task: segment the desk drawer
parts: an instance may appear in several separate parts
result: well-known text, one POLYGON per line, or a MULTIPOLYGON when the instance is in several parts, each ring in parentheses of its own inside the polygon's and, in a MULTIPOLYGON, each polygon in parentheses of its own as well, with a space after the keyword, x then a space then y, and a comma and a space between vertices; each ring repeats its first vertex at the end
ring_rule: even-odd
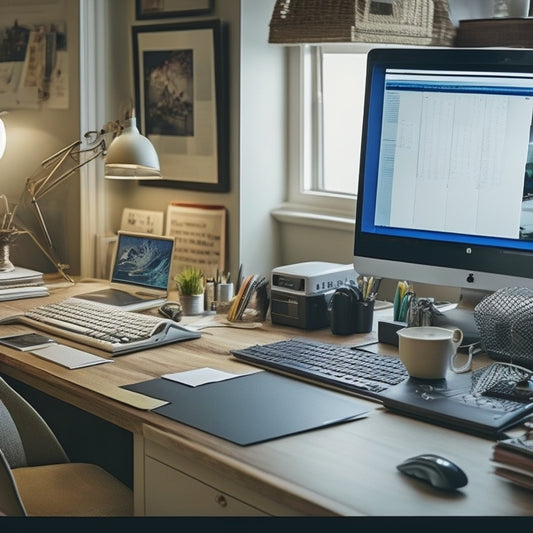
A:
POLYGON ((259 510, 205 483, 151 457, 145 456, 145 512, 147 516, 260 516, 266 514, 259 510))

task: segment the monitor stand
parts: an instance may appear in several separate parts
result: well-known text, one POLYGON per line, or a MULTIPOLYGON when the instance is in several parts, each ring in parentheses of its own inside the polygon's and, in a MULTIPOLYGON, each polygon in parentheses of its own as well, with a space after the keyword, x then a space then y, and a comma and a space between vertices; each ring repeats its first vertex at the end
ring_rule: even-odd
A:
POLYGON ((463 347, 480 342, 480 334, 474 319, 474 307, 491 292, 471 289, 462 289, 459 302, 456 308, 441 312, 440 315, 434 315, 432 321, 433 325, 441 327, 456 327, 462 330, 464 338, 463 343, 463 347))

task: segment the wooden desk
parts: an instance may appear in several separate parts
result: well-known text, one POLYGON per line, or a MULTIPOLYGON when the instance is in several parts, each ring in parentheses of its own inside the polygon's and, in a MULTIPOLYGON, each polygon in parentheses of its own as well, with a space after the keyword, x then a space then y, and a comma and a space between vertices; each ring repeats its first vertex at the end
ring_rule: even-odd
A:
MULTIPOLYGON (((306 334, 317 339, 346 344, 361 342, 363 337, 335 337, 327 330, 307 333, 291 328, 277 327, 268 323, 259 329, 212 328, 204 331, 201 339, 117 357, 113 363, 76 370, 69 370, 29 354, 4 348, 0 349, 0 372, 132 432, 134 436, 134 477, 135 511, 138 515, 260 514, 291 515, 430 515, 527 515, 533 513, 533 493, 519 488, 492 474, 491 455, 493 442, 396 415, 384 410, 378 403, 359 400, 369 408, 368 418, 246 447, 242 447, 130 404, 146 398, 125 395, 120 386, 158 377, 163 374, 208 366, 237 373, 249 371, 250 366, 232 359, 229 349, 306 334), (469 484, 458 493, 442 493, 399 473, 395 468, 404 458, 423 452, 442 454, 459 464, 469 476, 469 484)), ((0 317, 43 303, 49 299, 32 299, 3 303, 0 317)), ((50 299, 62 299, 77 292, 98 289, 98 284, 79 283, 73 288, 53 290, 50 299)), ((28 330, 24 325, 0 327, 1 335, 28 330)))

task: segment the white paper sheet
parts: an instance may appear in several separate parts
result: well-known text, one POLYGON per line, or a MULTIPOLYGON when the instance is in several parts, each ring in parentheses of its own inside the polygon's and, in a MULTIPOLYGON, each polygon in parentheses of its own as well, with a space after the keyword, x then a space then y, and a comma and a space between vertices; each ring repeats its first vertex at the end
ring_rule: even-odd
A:
POLYGON ((70 369, 75 369, 105 363, 113 362, 113 360, 104 358, 64 345, 56 344, 48 347, 36 350, 32 350, 30 353, 61 365, 70 369))
POLYGON ((180 372, 162 375, 163 378, 178 382, 190 386, 194 387, 208 383, 226 380, 241 376, 241 374, 235 374, 206 367, 187 371, 180 372))

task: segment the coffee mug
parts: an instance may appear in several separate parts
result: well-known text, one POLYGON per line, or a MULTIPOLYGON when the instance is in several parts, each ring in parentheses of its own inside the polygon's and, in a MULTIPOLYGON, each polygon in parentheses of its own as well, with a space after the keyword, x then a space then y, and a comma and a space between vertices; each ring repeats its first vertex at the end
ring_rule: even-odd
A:
POLYGON ((472 356, 469 351, 467 362, 462 366, 456 366, 455 361, 457 350, 463 339, 463 333, 459 328, 450 329, 432 326, 424 326, 420 327, 406 327, 397 331, 399 338, 399 356, 411 377, 426 379, 444 379, 449 368, 456 373, 461 373, 470 370, 472 356))

